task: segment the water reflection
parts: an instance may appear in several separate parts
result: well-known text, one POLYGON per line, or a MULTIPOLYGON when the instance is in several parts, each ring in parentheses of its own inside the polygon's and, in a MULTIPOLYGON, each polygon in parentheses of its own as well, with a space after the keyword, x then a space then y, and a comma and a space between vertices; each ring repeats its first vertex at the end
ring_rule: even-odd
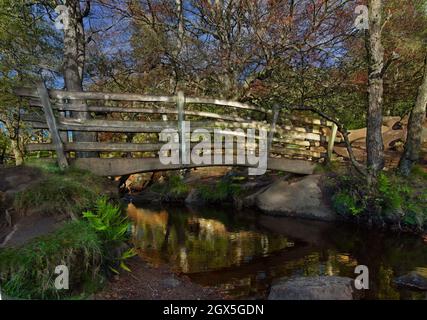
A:
POLYGON ((154 210, 137 208, 131 203, 128 209, 129 216, 135 221, 134 230, 134 241, 142 255, 154 263, 169 262, 178 270, 187 273, 202 272, 240 265, 249 262, 255 257, 264 257, 274 252, 291 247, 295 244, 283 236, 259 232, 254 230, 249 230, 245 224, 230 223, 234 218, 224 214, 216 215, 217 211, 213 210, 203 216, 199 216, 196 212, 189 210, 154 210))
POLYGON ((137 208, 131 203, 128 209, 129 215, 134 221, 134 240, 141 256, 155 264, 168 263, 177 271, 185 273, 194 281, 204 285, 215 286, 235 298, 265 298, 272 282, 279 278, 296 275, 306 276, 321 275, 341 275, 355 278, 354 267, 359 264, 368 265, 370 273, 370 290, 364 292, 364 297, 370 299, 426 299, 425 293, 398 289, 393 284, 393 278, 414 270, 427 273, 427 247, 419 238, 391 235, 362 229, 352 226, 259 215, 250 212, 236 213, 221 209, 204 208, 200 210, 174 207, 157 209, 137 208))

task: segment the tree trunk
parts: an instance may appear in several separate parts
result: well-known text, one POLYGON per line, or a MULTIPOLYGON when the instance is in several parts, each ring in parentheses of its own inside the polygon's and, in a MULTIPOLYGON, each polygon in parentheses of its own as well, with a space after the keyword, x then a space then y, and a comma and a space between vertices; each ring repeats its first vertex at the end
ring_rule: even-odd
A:
POLYGON ((366 139, 367 149, 368 183, 370 185, 375 184, 378 176, 384 166, 384 149, 381 129, 382 125, 383 84, 384 49, 381 42, 382 0, 369 0, 369 34, 367 47, 368 51, 369 70, 368 87, 368 101, 369 99, 367 122, 367 135, 366 139))
POLYGON ((423 123, 424 123, 426 116, 427 92, 427 54, 426 56, 424 66, 424 70, 422 83, 419 88, 416 103, 411 113, 408 125, 408 129, 406 142, 404 152, 401 157, 399 165, 399 170, 403 175, 407 176, 410 174, 412 167, 419 159, 422 140, 423 123))
POLYGON ((11 147, 14 155, 15 161, 16 166, 22 165, 24 161, 24 156, 19 146, 19 142, 17 140, 13 139, 11 139, 11 147))
MULTIPOLYGON (((66 0, 65 3, 68 9, 68 25, 64 25, 64 63, 63 67, 64 78, 66 89, 70 91, 83 91, 83 87, 82 83, 85 60, 85 53, 86 41, 84 31, 83 21, 84 15, 81 9, 79 0, 66 0)), ((80 142, 91 142, 96 141, 96 133, 80 132, 74 132, 73 135, 74 140, 80 142)), ((83 120, 90 118, 90 112, 73 112, 72 117, 83 120)), ((98 155, 93 152, 78 152, 77 157, 92 157, 98 155)), ((73 101, 73 103, 86 105, 85 101, 73 101)))

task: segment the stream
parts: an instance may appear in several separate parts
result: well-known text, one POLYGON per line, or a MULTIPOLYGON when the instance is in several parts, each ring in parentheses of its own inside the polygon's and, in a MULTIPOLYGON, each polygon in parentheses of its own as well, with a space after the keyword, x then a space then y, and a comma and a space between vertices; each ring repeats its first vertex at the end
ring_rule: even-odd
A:
POLYGON ((290 218, 268 216, 249 211, 236 212, 231 209, 207 207, 197 209, 177 206, 170 206, 138 208, 129 203, 128 212, 133 221, 133 240, 140 256, 154 266, 166 263, 171 266, 174 271, 187 276, 194 282, 206 286, 215 287, 231 298, 240 299, 267 299, 270 285, 280 278, 294 276, 337 275, 355 278, 354 270, 357 265, 365 265, 369 267, 370 289, 363 292, 365 299, 427 299, 426 293, 397 288, 393 283, 394 278, 416 270, 427 276, 427 244, 419 237, 388 233, 376 230, 367 230, 361 226, 338 223, 330 223, 290 218))

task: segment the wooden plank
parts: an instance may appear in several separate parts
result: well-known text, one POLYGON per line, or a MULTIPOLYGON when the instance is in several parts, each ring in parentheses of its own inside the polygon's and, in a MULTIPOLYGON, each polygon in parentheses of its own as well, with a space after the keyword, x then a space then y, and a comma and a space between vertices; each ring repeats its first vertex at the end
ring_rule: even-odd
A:
MULTIPOLYGON (((61 118, 58 124, 58 130, 108 132, 128 133, 130 132, 137 133, 158 133, 165 129, 177 129, 177 122, 172 121, 150 122, 132 121, 110 120, 82 120, 67 118, 61 118)), ((251 128, 258 129, 262 127, 268 131, 271 129, 264 124, 256 123, 228 122, 202 121, 191 121, 191 132, 198 128, 203 128, 213 133, 214 128, 226 130, 245 129, 251 128)), ((276 131, 279 135, 279 139, 284 140, 301 140, 326 141, 327 137, 322 136, 318 134, 313 133, 295 132, 276 128, 276 131)), ((29 124, 35 129, 48 129, 47 123, 39 122, 30 122, 29 124)))
POLYGON ((288 148, 284 147, 286 148, 273 148, 271 152, 274 154, 274 153, 284 155, 300 155, 312 157, 317 158, 322 158, 326 156, 326 153, 322 153, 314 151, 299 149, 292 148, 288 148))
MULTIPOLYGON (((64 151, 88 151, 111 152, 150 152, 159 151, 164 144, 162 143, 120 143, 98 142, 71 142, 67 143, 64 143, 64 151)), ((54 151, 55 149, 54 144, 48 143, 35 143, 31 144, 27 144, 25 147, 28 152, 38 151, 54 151)), ((197 143, 194 142, 190 144, 193 148, 197 143)))
MULTIPOLYGON (((64 151, 89 151, 112 152, 118 151, 127 152, 142 152, 159 151, 163 145, 163 143, 123 143, 101 142, 68 142, 63 143, 64 151)), ((37 151, 54 151, 55 148, 54 144, 48 143, 30 143, 25 146, 26 150, 30 152, 37 151)), ((310 147, 310 141, 305 141, 291 140, 287 139, 283 140, 275 138, 274 143, 299 146, 305 150, 305 147, 310 147)), ((193 142, 191 146, 195 145, 200 141, 192 140, 193 142)), ((275 146, 275 148, 280 148, 280 146, 275 146)), ((323 147, 319 147, 320 149, 324 149, 323 147)), ((313 151, 318 151, 317 149, 313 151)))
POLYGON ((268 154, 270 154, 270 151, 272 147, 273 137, 274 139, 274 134, 276 130, 276 125, 279 115, 280 111, 277 105, 274 105, 273 110, 273 115, 272 120, 270 126, 270 130, 268 138, 267 146, 268 154))
POLYGON ((333 122, 322 119, 308 117, 304 116, 294 115, 288 115, 285 117, 296 122, 301 123, 311 124, 323 126, 332 127, 333 123, 333 122))
MULTIPOLYGON (((67 143, 64 143, 64 151, 86 151, 115 152, 144 152, 159 151, 163 144, 164 143, 124 143, 82 142, 71 142, 67 143)), ((48 151, 55 150, 55 145, 47 143, 39 144, 34 143, 34 144, 26 144, 26 150, 30 152, 35 151, 48 151)))
MULTIPOLYGON (((135 173, 156 171, 161 170, 176 170, 185 168, 189 168, 213 166, 231 166, 229 165, 197 165, 193 163, 186 165, 163 165, 158 158, 115 158, 111 159, 89 158, 72 159, 72 164, 82 169, 88 170, 100 176, 118 176, 135 173)), ((280 159, 268 158, 268 170, 277 170, 300 174, 313 174, 316 164, 312 162, 303 160, 280 159)), ((250 165, 246 164, 241 166, 249 167, 250 165)))
MULTIPOLYGON (((171 109, 162 107, 158 108, 134 107, 123 107, 101 106, 94 106, 82 107, 70 104, 59 104, 57 103, 52 105, 52 108, 62 111, 78 111, 101 112, 133 113, 158 114, 177 114, 176 109, 171 109)), ((293 120, 298 122, 316 126, 318 130, 323 127, 333 127, 333 122, 320 119, 305 117, 298 118, 297 116, 288 115, 281 120, 289 121, 293 120)), ((246 121, 246 119, 236 116, 219 114, 210 112, 186 110, 187 115, 199 116, 208 118, 228 120, 231 121, 246 121)), ((41 101, 37 99, 32 99, 28 101, 31 106, 38 107, 42 107, 41 101)), ((194 100, 196 98, 189 98, 194 100)), ((273 112, 266 112, 271 113, 273 112)))
MULTIPOLYGON (((49 94, 52 99, 67 100, 81 100, 128 101, 152 102, 176 103, 176 96, 153 96, 125 93, 118 93, 86 92, 67 91, 57 90, 49 90, 49 94)), ((207 98, 190 97, 186 99, 186 104, 204 104, 222 106, 268 113, 272 113, 272 111, 267 109, 239 102, 207 98)), ((37 98, 37 92, 30 88, 15 88, 14 93, 19 96, 37 98)))
POLYGON ((57 156, 58 163, 61 168, 67 168, 68 164, 64 151, 63 145, 61 140, 56 122, 51 106, 48 92, 43 82, 40 82, 37 87, 37 91, 43 105, 43 109, 46 117, 46 121, 51 135, 52 141, 55 146, 55 149, 57 156))
POLYGON ((54 144, 48 143, 31 143, 33 144, 29 144, 25 145, 25 149, 27 152, 40 151, 54 151, 55 149, 55 148, 54 144))
POLYGON ((329 137, 328 144, 328 152, 327 150, 328 160, 331 161, 332 159, 332 155, 334 147, 335 139, 337 134, 338 128, 336 124, 334 123, 331 130, 331 136, 329 137))
POLYGON ((13 93, 18 96, 25 97, 37 98, 38 99, 40 98, 38 92, 37 88, 33 87, 22 87, 18 88, 14 88, 13 90, 13 93))
MULTIPOLYGON (((54 99, 84 100, 127 101, 152 102, 176 103, 176 97, 172 96, 152 96, 135 94, 121 93, 84 92, 77 92, 57 90, 49 90, 50 97, 54 99)), ((232 107, 240 109, 256 111, 270 114, 274 111, 260 107, 235 101, 230 101, 218 99, 193 97, 187 97, 186 102, 188 104, 204 104, 220 106, 232 107)), ((297 122, 332 127, 333 123, 327 120, 308 117, 303 117, 296 115, 286 115, 286 118, 297 122)), ((34 98, 38 98, 37 90, 33 88, 15 88, 14 93, 19 96, 34 98)), ((37 100, 33 100, 34 103, 37 104, 37 100)))
POLYGON ((178 130, 179 134, 180 150, 180 159, 184 159, 184 163, 187 163, 187 156, 185 138, 185 122, 184 124, 185 118, 185 97, 183 92, 182 91, 178 91, 176 99, 177 110, 178 116, 178 130))
MULTIPOLYGON (((110 113, 114 112, 119 113, 131 113, 154 114, 177 114, 177 110, 168 109, 164 108, 143 108, 135 107, 129 108, 115 107, 93 106, 89 106, 86 108, 85 106, 56 104, 57 105, 52 105, 52 108, 61 111, 69 111, 92 112, 106 112, 110 113)), ((234 121, 243 122, 248 121, 243 118, 237 116, 229 115, 216 114, 216 113, 200 111, 185 111, 186 115, 229 121, 234 121)), ((27 121, 32 121, 29 117, 27 121)))
POLYGON ((221 106, 225 106, 232 107, 240 109, 249 110, 266 113, 272 113, 272 111, 264 108, 252 105, 242 103, 235 101, 230 101, 217 99, 205 98, 191 97, 187 97, 186 99, 186 103, 189 104, 204 104, 221 106))

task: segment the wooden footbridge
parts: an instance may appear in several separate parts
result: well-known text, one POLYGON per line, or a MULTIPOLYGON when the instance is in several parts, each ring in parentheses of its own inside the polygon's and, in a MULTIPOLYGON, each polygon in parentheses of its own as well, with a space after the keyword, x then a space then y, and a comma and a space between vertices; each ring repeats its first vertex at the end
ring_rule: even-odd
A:
MULTIPOLYGON (((159 142, 159 133, 166 129, 182 130, 183 121, 191 121, 191 129, 203 128, 211 132, 216 128, 233 130, 237 128, 246 129, 250 128, 267 130, 268 169, 304 174, 313 174, 315 163, 331 157, 337 128, 328 121, 313 118, 307 114, 288 114, 276 107, 271 110, 239 102, 197 97, 186 97, 180 92, 175 96, 151 96, 136 94, 131 94, 92 92, 75 92, 56 90, 48 90, 42 83, 33 88, 20 88, 15 90, 16 94, 24 99, 30 108, 23 118, 36 136, 41 137, 44 143, 31 143, 26 145, 27 151, 55 151, 59 166, 65 167, 72 163, 78 167, 106 176, 117 176, 135 173, 162 170, 172 170, 205 166, 191 162, 187 164, 164 165, 160 161, 158 155, 164 143, 159 142), (95 132, 97 138, 95 142, 72 141, 74 132, 95 132), (75 157, 80 152, 89 152, 92 157, 86 158, 75 157), (74 113, 91 115, 83 120, 73 117, 74 113)), ((239 165, 252 166, 247 163, 239 165)))

